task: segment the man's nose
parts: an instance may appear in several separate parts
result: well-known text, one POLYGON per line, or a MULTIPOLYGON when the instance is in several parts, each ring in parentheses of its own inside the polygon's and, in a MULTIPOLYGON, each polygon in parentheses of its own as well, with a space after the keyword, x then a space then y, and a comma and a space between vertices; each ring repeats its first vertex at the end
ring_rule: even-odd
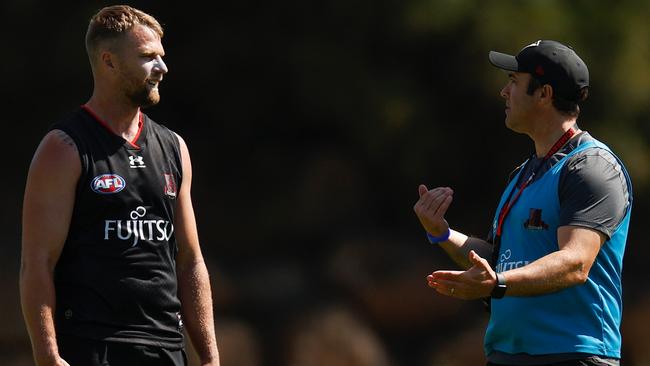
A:
POLYGON ((508 84, 502 88, 500 92, 500 96, 506 99, 508 98, 509 90, 509 84, 508 84))
POLYGON ((161 56, 157 56, 156 59, 155 68, 159 70, 158 71, 164 74, 168 73, 168 69, 164 61, 163 61, 161 56))

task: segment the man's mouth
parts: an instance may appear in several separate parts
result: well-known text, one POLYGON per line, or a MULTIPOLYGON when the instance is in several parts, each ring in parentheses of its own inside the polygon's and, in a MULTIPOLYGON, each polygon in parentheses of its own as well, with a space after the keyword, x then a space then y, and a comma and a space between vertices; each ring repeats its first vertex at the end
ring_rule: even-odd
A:
POLYGON ((148 80, 147 79, 146 84, 152 87, 153 88, 158 88, 158 86, 160 82, 160 80, 148 80))

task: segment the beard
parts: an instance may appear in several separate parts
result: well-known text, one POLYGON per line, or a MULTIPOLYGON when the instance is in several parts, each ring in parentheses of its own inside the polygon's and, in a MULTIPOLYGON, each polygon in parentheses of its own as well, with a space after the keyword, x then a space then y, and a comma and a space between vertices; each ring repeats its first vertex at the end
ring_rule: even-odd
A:
POLYGON ((150 88, 146 85, 141 85, 138 87, 130 88, 126 92, 126 96, 133 105, 141 108, 145 108, 153 106, 159 103, 160 99, 160 95, 157 88, 150 88))
POLYGON ((127 71, 124 71, 120 74, 123 93, 127 100, 135 107, 146 108, 158 104, 160 100, 160 96, 158 87, 152 87, 146 83, 146 81, 136 77, 127 71))

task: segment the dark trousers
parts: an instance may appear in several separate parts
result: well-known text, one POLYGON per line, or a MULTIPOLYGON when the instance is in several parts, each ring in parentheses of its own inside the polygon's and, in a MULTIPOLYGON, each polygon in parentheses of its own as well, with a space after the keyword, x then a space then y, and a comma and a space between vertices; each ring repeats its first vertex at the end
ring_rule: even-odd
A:
POLYGON ((187 358, 183 349, 169 349, 144 345, 101 341, 76 337, 61 335, 58 339, 59 352, 62 358, 72 366, 187 366, 187 358))

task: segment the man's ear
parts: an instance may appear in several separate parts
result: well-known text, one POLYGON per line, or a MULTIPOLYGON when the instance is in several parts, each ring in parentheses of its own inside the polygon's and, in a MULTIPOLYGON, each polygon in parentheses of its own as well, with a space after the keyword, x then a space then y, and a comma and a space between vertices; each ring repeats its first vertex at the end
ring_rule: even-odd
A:
POLYGON ((110 69, 114 69, 113 58, 112 52, 104 51, 101 54, 101 63, 110 69))
POLYGON ((552 86, 548 84, 544 84, 538 89, 539 91, 539 95, 540 101, 544 102, 545 103, 552 103, 553 97, 554 92, 552 86))

